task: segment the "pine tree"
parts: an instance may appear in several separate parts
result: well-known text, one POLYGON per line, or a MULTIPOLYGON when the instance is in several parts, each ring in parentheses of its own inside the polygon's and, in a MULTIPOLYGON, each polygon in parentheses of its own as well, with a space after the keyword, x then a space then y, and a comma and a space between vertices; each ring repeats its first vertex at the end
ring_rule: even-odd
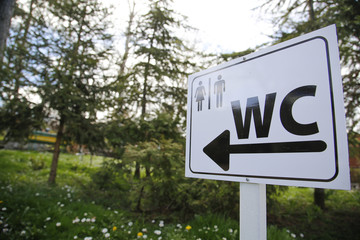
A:
MULTIPOLYGON (((190 30, 189 27, 183 24, 183 18, 172 10, 168 0, 151 0, 149 3, 149 11, 140 17, 137 24, 132 41, 134 49, 133 57, 135 62, 127 76, 124 80, 124 88, 128 95, 127 100, 127 105, 136 105, 139 113, 140 141, 148 141, 151 137, 147 131, 148 121, 155 117, 155 110, 167 111, 173 118, 175 122, 185 121, 186 91, 185 80, 188 72, 192 65, 189 60, 192 50, 186 46, 185 42, 181 38, 177 37, 177 32, 190 30)), ((138 162, 136 165, 135 177, 139 178, 140 174, 140 166, 138 162)))
POLYGON ((33 10, 36 7, 35 0, 22 3, 22 7, 16 7, 14 17, 15 21, 11 28, 4 57, 0 71, 0 76, 1 80, 0 85, 1 92, 0 96, 2 104, 0 110, 0 131, 5 131, 5 141, 10 141, 25 142, 33 130, 41 128, 43 119, 45 115, 42 104, 31 100, 28 94, 32 94, 32 89, 37 86, 32 80, 29 68, 32 58, 29 50, 31 45, 29 41, 29 34, 34 17, 33 10))
POLYGON ((182 108, 185 104, 185 98, 186 90, 185 81, 188 68, 191 64, 187 55, 192 52, 185 44, 183 40, 176 36, 176 31, 186 31, 190 28, 182 24, 182 19, 178 19, 174 11, 170 9, 170 5, 168 0, 153 0, 149 2, 149 11, 139 19, 134 38, 134 44, 135 50, 134 57, 137 61, 133 67, 129 79, 130 84, 129 88, 133 98, 140 108, 141 118, 146 118, 150 111, 165 105, 176 106, 176 110, 179 115, 184 110, 182 108))
POLYGON ((36 39, 34 44, 36 61, 34 65, 33 72, 37 82, 37 92, 50 111, 56 113, 58 122, 57 135, 48 183, 55 183, 57 166, 61 145, 66 138, 67 142, 73 141, 81 145, 101 146, 103 139, 99 126, 96 122, 97 118, 97 111, 105 110, 106 99, 109 95, 105 65, 111 49, 112 40, 111 35, 106 32, 109 24, 106 20, 108 13, 106 9, 102 8, 97 0, 70 0, 43 2, 41 12, 37 18, 37 24, 34 25, 33 38, 36 39))

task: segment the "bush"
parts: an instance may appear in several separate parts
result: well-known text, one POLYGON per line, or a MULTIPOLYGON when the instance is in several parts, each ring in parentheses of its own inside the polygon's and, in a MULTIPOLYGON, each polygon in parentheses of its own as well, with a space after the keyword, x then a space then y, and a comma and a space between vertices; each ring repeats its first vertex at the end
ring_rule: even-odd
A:
POLYGON ((239 200, 239 184, 237 183, 185 178, 184 173, 184 147, 181 143, 176 143, 170 140, 161 139, 138 143, 137 145, 127 145, 122 160, 111 160, 104 163, 100 169, 92 175, 92 186, 88 191, 101 191, 101 195, 104 196, 101 201, 106 204, 106 200, 110 197, 118 196, 123 208, 142 213, 155 213, 158 215, 169 216, 171 212, 172 217, 184 219, 190 219, 196 214, 208 213, 212 212, 225 214, 236 219, 238 218, 239 200), (140 175, 138 178, 135 174, 137 166, 140 166, 140 175))

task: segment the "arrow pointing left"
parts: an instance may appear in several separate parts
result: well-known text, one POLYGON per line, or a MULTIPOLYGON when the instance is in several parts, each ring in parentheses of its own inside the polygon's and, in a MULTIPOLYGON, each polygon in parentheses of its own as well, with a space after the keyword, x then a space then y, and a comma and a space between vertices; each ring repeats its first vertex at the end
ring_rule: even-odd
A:
POLYGON ((225 171, 229 171, 229 162, 230 154, 246 154, 277 153, 287 153, 310 152, 322 152, 327 148, 327 144, 323 141, 319 140, 311 141, 282 142, 268 143, 242 144, 234 145, 230 145, 230 130, 225 130, 211 142, 203 148, 203 152, 208 156, 219 166, 225 171))

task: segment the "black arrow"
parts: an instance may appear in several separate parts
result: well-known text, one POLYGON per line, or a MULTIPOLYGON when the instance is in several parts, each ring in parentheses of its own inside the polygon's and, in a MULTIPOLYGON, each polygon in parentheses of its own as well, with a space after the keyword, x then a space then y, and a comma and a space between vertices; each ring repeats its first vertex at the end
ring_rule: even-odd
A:
POLYGON ((225 171, 229 171, 229 160, 230 154, 250 154, 273 153, 288 153, 311 152, 322 152, 327 148, 327 144, 323 141, 318 140, 314 141, 308 141, 286 142, 267 143, 247 144, 230 145, 230 130, 226 130, 217 137, 206 146, 203 149, 204 153, 210 157, 213 161, 225 171))

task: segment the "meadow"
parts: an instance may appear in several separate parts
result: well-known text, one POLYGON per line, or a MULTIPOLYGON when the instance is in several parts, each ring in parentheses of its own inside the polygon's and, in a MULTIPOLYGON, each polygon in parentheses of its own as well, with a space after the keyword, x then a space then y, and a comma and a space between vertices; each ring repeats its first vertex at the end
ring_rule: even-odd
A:
MULTIPOLYGON (((20 151, 0 150, 0 239, 82 239, 86 240, 95 239, 185 239, 208 240, 217 239, 224 240, 239 239, 238 219, 230 217, 220 212, 196 213, 189 219, 182 219, 175 214, 171 216, 162 214, 134 212, 118 206, 122 201, 119 196, 107 199, 107 204, 99 200, 98 191, 91 192, 93 178, 104 163, 110 160, 102 157, 79 156, 61 153, 59 162, 56 185, 48 186, 47 181, 51 160, 51 154, 28 151, 20 151)), ((268 239, 360 239, 360 195, 358 191, 327 191, 326 210, 322 210, 312 204, 312 189, 292 187, 270 192, 268 206, 268 239)))

